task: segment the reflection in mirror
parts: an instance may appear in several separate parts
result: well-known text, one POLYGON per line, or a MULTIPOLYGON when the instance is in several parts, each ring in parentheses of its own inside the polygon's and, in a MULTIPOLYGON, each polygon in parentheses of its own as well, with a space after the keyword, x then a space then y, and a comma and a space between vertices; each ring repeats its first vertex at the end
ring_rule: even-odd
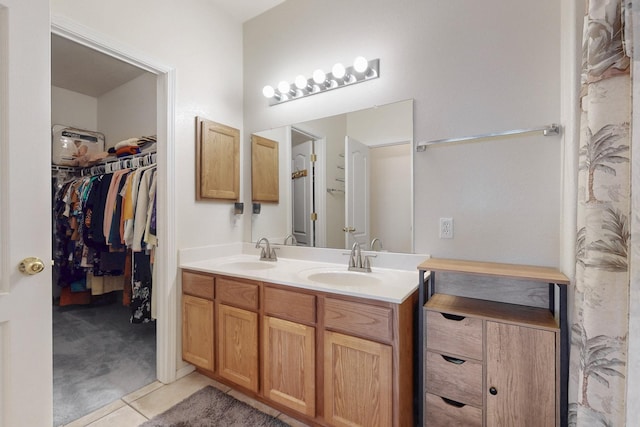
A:
POLYGON ((263 204, 261 213, 252 217, 252 241, 266 236, 271 242, 293 244, 314 247, 349 248, 356 240, 363 249, 413 253, 413 99, 255 133, 255 135, 279 142, 279 203, 263 204))

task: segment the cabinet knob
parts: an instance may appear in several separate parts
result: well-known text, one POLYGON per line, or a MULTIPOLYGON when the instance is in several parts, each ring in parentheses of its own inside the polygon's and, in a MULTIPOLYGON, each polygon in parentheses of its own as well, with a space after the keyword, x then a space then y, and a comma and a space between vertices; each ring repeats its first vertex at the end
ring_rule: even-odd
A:
POLYGON ((490 387, 489 392, 490 394, 496 396, 498 392, 496 388, 494 387, 490 387))

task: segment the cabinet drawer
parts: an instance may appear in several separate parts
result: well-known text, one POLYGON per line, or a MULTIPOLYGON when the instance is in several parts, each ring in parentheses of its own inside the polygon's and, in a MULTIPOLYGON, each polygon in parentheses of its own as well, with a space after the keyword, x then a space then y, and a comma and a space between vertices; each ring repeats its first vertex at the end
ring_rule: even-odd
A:
POLYGON ((481 319, 451 315, 434 311, 427 311, 426 318, 426 344, 428 349, 473 359, 482 360, 482 350, 483 328, 481 319))
POLYGON ((259 284, 247 282, 232 279, 225 277, 216 277, 216 292, 217 300, 222 303, 229 304, 234 306, 251 310, 258 310, 259 292, 259 284))
POLYGON ((210 275, 195 273, 187 271, 182 271, 182 293, 212 300, 214 299, 214 277, 210 275))
POLYGON ((431 393, 448 398, 455 401, 476 406, 481 407, 483 402, 482 388, 482 364, 476 361, 459 359, 444 355, 428 351, 425 358, 426 368, 426 390, 431 393))
POLYGON ((428 393, 426 395, 426 422, 430 425, 437 426, 460 427, 482 427, 482 410, 478 408, 468 405, 463 405, 453 401, 446 402, 441 397, 428 393))
POLYGON ((298 292, 268 287, 264 288, 264 304, 265 314, 283 319, 307 323, 316 323, 316 296, 298 292))
POLYGON ((393 338, 393 333, 392 308, 384 307, 330 298, 326 298, 324 312, 325 327, 344 332, 351 333, 371 338, 378 341, 391 341, 393 338))

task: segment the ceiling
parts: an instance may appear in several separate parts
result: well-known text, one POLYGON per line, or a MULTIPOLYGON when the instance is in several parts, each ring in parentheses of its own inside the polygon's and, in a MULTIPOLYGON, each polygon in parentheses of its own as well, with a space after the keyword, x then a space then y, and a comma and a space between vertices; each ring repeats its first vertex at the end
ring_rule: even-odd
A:
MULTIPOLYGON (((51 39, 51 73, 52 85, 58 87, 94 97, 98 97, 147 72, 134 66, 59 36, 52 34, 51 39)), ((283 2, 285 0, 209 0, 242 23, 270 9, 283 2)))

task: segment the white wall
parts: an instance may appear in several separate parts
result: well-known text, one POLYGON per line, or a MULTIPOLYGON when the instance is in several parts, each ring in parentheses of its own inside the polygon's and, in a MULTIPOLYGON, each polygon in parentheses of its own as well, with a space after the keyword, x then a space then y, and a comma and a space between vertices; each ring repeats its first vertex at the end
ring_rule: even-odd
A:
MULTIPOLYGON (((560 3, 554 0, 504 2, 499 0, 453 2, 402 0, 392 2, 356 0, 345 2, 329 0, 285 3, 244 24, 245 129, 247 133, 410 98, 414 99, 414 142, 544 125, 560 120, 560 3), (316 67, 328 69, 336 62, 350 62, 357 55, 381 59, 380 78, 350 87, 270 107, 261 94, 262 87, 303 73, 309 76, 316 67)), ((424 153, 415 153, 415 250, 438 256, 558 266, 560 202, 560 137, 527 136, 430 149, 424 153), (438 219, 443 216, 454 217, 454 240, 439 240, 438 219)))
MULTIPOLYGON (((201 116, 243 130, 242 111, 242 26, 235 19, 219 10, 209 0, 188 0, 177 2, 142 0, 134 2, 119 0, 106 2, 99 0, 76 1, 72 0, 51 0, 52 15, 71 20, 137 52, 141 52, 158 63, 175 68, 176 84, 175 116, 176 224, 176 241, 178 248, 194 247, 220 243, 236 242, 242 240, 242 220, 248 221, 248 213, 234 227, 233 203, 212 201, 195 202, 195 116, 201 116)), ((241 158, 242 163, 249 163, 241 158)))
POLYGON ((57 124, 82 129, 95 131, 98 129, 97 120, 98 102, 97 98, 64 89, 59 87, 51 86, 51 122, 53 126, 57 124))
POLYGON ((105 146, 108 148, 125 139, 144 136, 157 135, 157 115, 156 76, 150 73, 146 73, 98 97, 98 130, 105 134, 105 146))

